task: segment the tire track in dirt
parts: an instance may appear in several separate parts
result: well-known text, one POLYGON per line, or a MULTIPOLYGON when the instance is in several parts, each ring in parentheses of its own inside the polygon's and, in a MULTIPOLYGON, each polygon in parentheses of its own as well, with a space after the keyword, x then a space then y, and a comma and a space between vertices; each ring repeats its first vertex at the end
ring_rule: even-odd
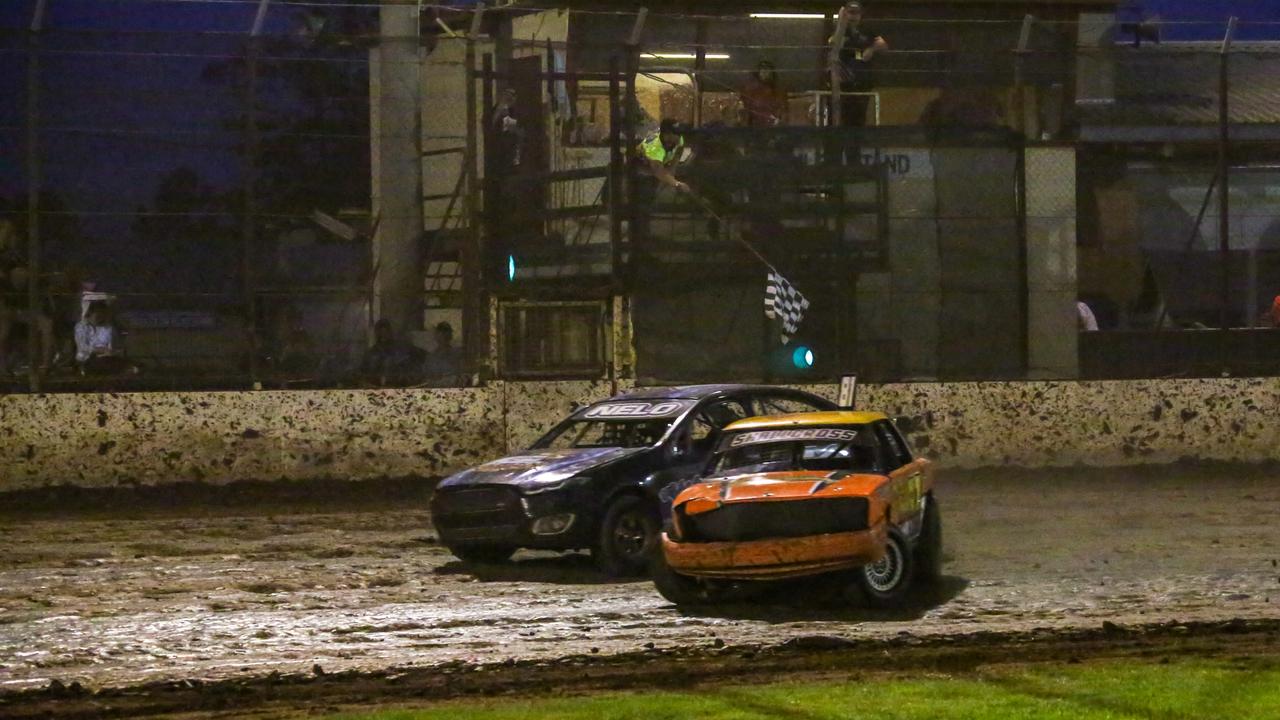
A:
POLYGON ((520 553, 508 566, 464 567, 434 543, 421 506, 339 512, 292 509, 89 514, 11 518, 0 529, 0 693, 61 684, 97 688, 197 679, 203 682, 310 672, 317 663, 329 673, 429 666, 548 662, 567 656, 608 657, 689 649, 782 645, 796 638, 819 636, 846 641, 919 640, 997 633, 1096 629, 1104 622, 1132 625, 1274 618, 1280 597, 1280 525, 1265 521, 1280 511, 1280 482, 1266 470, 1170 467, 1157 470, 992 471, 944 476, 940 492, 946 521, 947 582, 900 612, 876 613, 849 606, 832 582, 784 584, 755 604, 680 611, 658 598, 647 581, 614 582, 597 574, 583 554, 520 553))

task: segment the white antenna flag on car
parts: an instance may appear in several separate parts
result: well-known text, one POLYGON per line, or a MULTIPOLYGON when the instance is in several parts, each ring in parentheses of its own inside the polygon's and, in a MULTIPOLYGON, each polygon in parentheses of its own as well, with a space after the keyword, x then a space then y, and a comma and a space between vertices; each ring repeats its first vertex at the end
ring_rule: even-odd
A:
POLYGON ((844 409, 855 409, 856 405, 857 381, 857 375, 841 375, 837 405, 844 409))

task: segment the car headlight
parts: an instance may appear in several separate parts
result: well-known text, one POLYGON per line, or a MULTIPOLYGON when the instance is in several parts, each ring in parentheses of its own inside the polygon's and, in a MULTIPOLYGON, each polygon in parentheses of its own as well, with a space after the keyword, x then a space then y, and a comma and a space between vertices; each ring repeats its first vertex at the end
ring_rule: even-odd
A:
POLYGON ((532 523, 530 531, 535 535, 556 535, 567 531, 572 525, 575 519, 575 514, 571 513, 562 513, 539 518, 532 523))
POLYGON ((563 489, 578 483, 587 481, 589 478, 582 476, 572 476, 558 479, 551 479, 540 484, 521 488, 523 495, 534 495, 563 489))

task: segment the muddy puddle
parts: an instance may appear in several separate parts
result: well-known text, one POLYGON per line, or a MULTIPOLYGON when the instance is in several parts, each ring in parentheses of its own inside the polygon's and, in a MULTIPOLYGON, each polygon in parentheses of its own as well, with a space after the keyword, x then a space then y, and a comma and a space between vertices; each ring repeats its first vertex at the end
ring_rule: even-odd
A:
POLYGON ((1280 522, 1280 479, 1265 471, 1188 468, 1145 469, 1130 471, 995 471, 945 475, 940 490, 945 523, 947 579, 941 588, 898 613, 872 613, 849 605, 830 582, 789 583, 751 604, 684 613, 659 598, 647 581, 612 581, 596 573, 587 555, 520 552, 509 565, 465 567, 437 545, 422 504, 397 502, 351 510, 282 507, 206 512, 197 508, 5 517, 0 526, 0 692, 79 682, 86 687, 116 687, 157 680, 228 678, 441 664, 549 660, 570 655, 611 655, 649 649, 779 643, 812 636, 863 639, 1098 627, 1103 622, 1134 623, 1280 617, 1280 522))

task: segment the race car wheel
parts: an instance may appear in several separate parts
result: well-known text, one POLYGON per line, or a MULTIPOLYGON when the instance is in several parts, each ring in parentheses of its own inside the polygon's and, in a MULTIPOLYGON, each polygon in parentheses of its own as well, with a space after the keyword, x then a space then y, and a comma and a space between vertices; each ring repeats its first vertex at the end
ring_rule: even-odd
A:
POLYGON ((677 605, 694 605, 711 603, 720 598, 721 586, 683 575, 674 571, 667 562, 664 553, 659 549, 653 553, 649 567, 650 575, 659 594, 665 599, 677 605))
POLYGON ((656 545, 660 526, 660 519, 656 510, 641 498, 633 495, 628 495, 617 498, 609 505, 603 518, 597 543, 592 552, 599 569, 611 576, 629 576, 642 574, 656 545))
POLYGON ((917 581, 924 583, 935 583, 942 578, 942 544, 943 532, 939 506, 937 500, 930 494, 927 498, 922 523, 922 529, 914 550, 917 581))
POLYGON ((477 564, 495 564, 507 561, 515 551, 513 547, 497 545, 456 545, 446 547, 454 556, 465 562, 477 564))
POLYGON ((901 533, 896 529, 890 529, 884 557, 880 561, 863 566, 857 572, 856 577, 869 605, 879 608, 894 607, 903 600, 910 588, 913 579, 915 562, 909 544, 901 533))

